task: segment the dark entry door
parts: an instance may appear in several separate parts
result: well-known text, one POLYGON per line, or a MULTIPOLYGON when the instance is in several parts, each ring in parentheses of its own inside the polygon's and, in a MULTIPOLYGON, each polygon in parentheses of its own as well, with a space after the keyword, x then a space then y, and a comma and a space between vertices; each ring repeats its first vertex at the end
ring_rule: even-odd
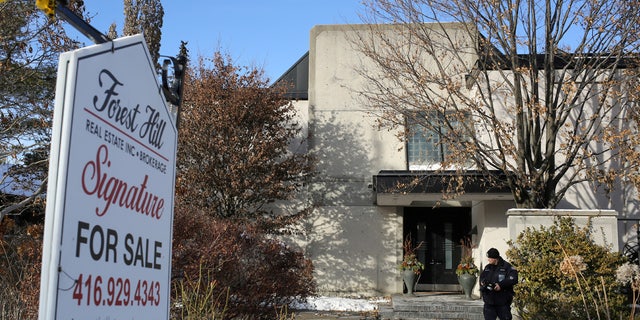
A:
POLYGON ((425 270, 421 276, 417 288, 418 290, 441 291, 450 291, 459 290, 455 269, 461 258, 460 240, 467 235, 471 229, 471 209, 467 207, 443 208, 428 208, 406 207, 404 213, 404 232, 405 238, 410 234, 415 244, 424 242, 418 253, 418 259, 425 264, 425 270))

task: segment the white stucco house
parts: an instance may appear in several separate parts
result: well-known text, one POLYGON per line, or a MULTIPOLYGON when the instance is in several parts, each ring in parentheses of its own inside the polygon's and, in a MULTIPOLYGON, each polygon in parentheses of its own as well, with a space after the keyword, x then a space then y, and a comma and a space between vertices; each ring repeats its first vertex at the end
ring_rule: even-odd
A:
MULTIPOLYGON (((341 295, 377 295, 403 292, 403 283, 396 266, 402 259, 404 238, 410 234, 417 241, 423 241, 426 245, 417 256, 427 267, 419 281, 417 290, 460 291, 455 271, 460 255, 459 240, 469 234, 477 247, 473 253, 477 264, 487 263, 484 254, 492 246, 504 253, 508 247, 507 242, 526 226, 534 226, 550 221, 550 212, 542 211, 532 214, 515 209, 512 193, 506 188, 488 189, 470 184, 463 195, 451 200, 443 200, 440 182, 443 174, 414 169, 415 161, 407 150, 414 148, 429 148, 427 144, 407 146, 412 142, 401 142, 392 131, 377 129, 374 116, 354 95, 354 87, 361 86, 363 81, 353 69, 364 60, 347 39, 359 28, 352 25, 319 25, 310 30, 310 50, 278 80, 295 84, 289 93, 300 111, 308 139, 307 151, 316 155, 319 175, 310 185, 310 194, 319 206, 306 222, 304 234, 294 240, 313 261, 319 292, 341 295), (389 186, 404 179, 410 179, 416 175, 427 175, 422 186, 406 193, 391 192, 389 186)), ((607 232, 606 242, 615 250, 622 250, 625 244, 636 241, 635 225, 640 217, 636 212, 637 199, 624 189, 611 196, 601 195, 586 186, 573 188, 558 208, 572 210, 571 214, 579 218, 594 217, 598 219, 597 227, 607 232)), ((477 174, 470 170, 467 174, 471 176, 477 174)))

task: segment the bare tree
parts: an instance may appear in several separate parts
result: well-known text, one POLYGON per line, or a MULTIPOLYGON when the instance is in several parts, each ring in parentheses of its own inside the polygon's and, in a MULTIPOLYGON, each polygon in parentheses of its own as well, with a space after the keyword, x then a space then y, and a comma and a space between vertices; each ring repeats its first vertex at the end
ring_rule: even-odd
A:
POLYGON ((410 126, 420 126, 436 138, 443 151, 439 160, 440 170, 479 170, 494 186, 503 183, 511 189, 518 207, 554 208, 573 185, 594 181, 609 189, 629 163, 620 158, 620 147, 630 135, 624 118, 634 101, 627 93, 638 76, 634 56, 638 51, 638 1, 536 0, 367 0, 365 20, 369 28, 352 39, 354 46, 364 54, 369 67, 359 70, 367 85, 362 89, 356 89, 365 103, 381 114, 379 125, 404 128, 402 139, 411 134, 410 126))
MULTIPOLYGON (((42 12, 38 10, 32 1, 19 0, 0 2, 0 162, 9 170, 3 170, 0 180, 0 184, 6 193, 17 195, 25 194, 29 197, 9 197, 5 194, 0 194, 0 221, 5 214, 17 213, 37 200, 41 199, 46 186, 46 179, 48 163, 51 121, 55 88, 58 53, 77 47, 76 43, 67 37, 60 21, 50 19, 42 12)), ((71 1, 70 8, 81 14, 83 9, 81 2, 71 1)))

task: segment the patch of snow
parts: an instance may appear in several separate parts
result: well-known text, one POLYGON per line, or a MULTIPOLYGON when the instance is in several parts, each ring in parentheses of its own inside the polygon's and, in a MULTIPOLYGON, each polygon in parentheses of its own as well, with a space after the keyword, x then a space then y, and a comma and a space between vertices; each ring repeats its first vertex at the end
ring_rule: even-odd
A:
POLYGON ((389 299, 380 297, 378 298, 365 299, 333 297, 310 297, 303 301, 296 303, 290 306, 292 309, 299 310, 335 311, 339 311, 360 312, 378 310, 378 304, 389 302, 389 299))

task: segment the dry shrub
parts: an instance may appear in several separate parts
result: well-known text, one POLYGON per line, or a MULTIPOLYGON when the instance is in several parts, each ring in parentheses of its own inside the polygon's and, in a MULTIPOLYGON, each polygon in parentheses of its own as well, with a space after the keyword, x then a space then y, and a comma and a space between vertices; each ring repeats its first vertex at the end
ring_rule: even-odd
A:
POLYGON ((38 312, 39 291, 41 264, 42 242, 43 227, 42 223, 30 224, 21 221, 17 222, 11 217, 5 216, 0 223, 0 319, 36 319, 38 312))
MULTIPOLYGON (((313 267, 311 261, 305 258, 303 254, 264 234, 256 231, 253 227, 229 220, 216 220, 203 213, 190 212, 186 214, 177 214, 174 223, 174 238, 173 269, 178 281, 182 278, 196 279, 200 276, 201 281, 208 283, 215 283, 212 294, 217 297, 224 296, 229 292, 229 299, 226 305, 225 318, 241 317, 250 318, 273 318, 275 309, 289 304, 294 300, 312 295, 315 291, 315 283, 312 276, 313 267), (208 277, 201 277, 204 273, 208 277)), ((176 302, 182 297, 176 296, 176 302)))
POLYGON ((202 273, 202 268, 196 278, 192 278, 188 274, 184 277, 174 281, 174 296, 177 297, 172 308, 172 319, 179 320, 224 319, 228 300, 228 292, 223 296, 221 291, 216 289, 217 284, 215 280, 210 280, 210 275, 202 273))

